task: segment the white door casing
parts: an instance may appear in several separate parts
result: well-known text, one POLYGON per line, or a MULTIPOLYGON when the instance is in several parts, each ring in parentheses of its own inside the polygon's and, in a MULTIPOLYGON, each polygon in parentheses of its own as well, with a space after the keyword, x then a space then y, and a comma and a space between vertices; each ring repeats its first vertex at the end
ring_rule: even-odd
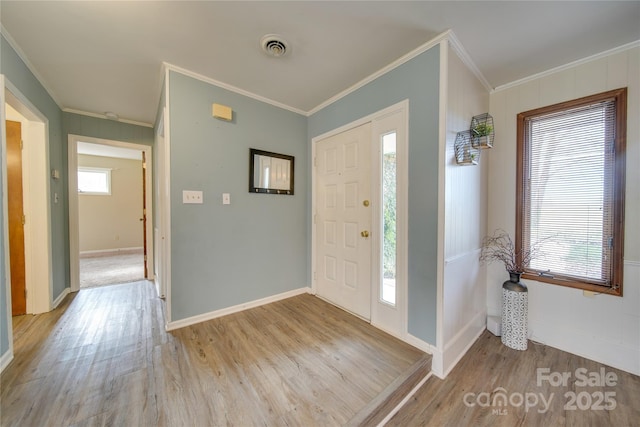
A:
POLYGON ((153 204, 152 178, 153 174, 152 147, 145 145, 69 134, 68 139, 68 165, 67 169, 69 198, 69 232, 70 254, 70 292, 78 292, 80 288, 79 269, 79 224, 78 201, 77 165, 78 159, 78 142, 82 141, 91 143, 138 150, 145 153, 146 163, 146 186, 147 226, 145 238, 149 249, 145 261, 148 274, 147 280, 154 280, 154 249, 154 234, 153 230, 155 225, 152 208, 153 204))
POLYGON ((317 291, 318 295, 369 321, 371 313, 371 207, 370 202, 371 186, 370 182, 371 166, 370 158, 371 124, 367 123, 320 141, 316 145, 317 168, 316 173, 317 184, 316 205, 316 253, 317 291))
POLYGON ((408 233, 407 222, 408 178, 408 168, 407 105, 402 105, 389 113, 378 116, 372 121, 372 155, 373 161, 372 180, 374 184, 372 197, 375 208, 373 212, 373 223, 372 227, 379 238, 373 240, 372 287, 372 303, 371 324, 398 337, 403 338, 407 332, 407 288, 408 278, 407 251, 408 233), (395 289, 395 304, 386 303, 382 297, 383 282, 383 235, 384 231, 382 201, 383 196, 382 175, 382 159, 383 155, 382 142, 383 137, 395 132, 396 140, 396 266, 395 289))
POLYGON ((51 311, 55 306, 52 297, 53 272, 51 236, 50 195, 50 175, 49 152, 47 140, 48 131, 46 118, 16 89, 6 82, 5 95, 8 108, 6 119, 22 122, 23 156, 23 173, 25 228, 25 273, 27 297, 27 313, 36 314, 51 311))
POLYGON ((154 269, 155 275, 154 279, 158 296, 162 298, 166 298, 167 280, 167 244, 166 233, 168 228, 166 224, 167 221, 165 208, 166 202, 166 195, 168 187, 165 182, 167 170, 165 160, 167 155, 165 137, 165 109, 163 109, 159 119, 155 136, 157 163, 156 161, 157 170, 154 176, 154 180, 156 202, 158 207, 156 221, 154 228, 154 246, 155 254, 154 258, 155 262, 154 269))
POLYGON ((369 139, 369 164, 371 176, 371 184, 367 188, 370 192, 369 216, 370 223, 368 244, 369 256, 368 310, 370 316, 360 316, 369 320, 372 325, 389 333, 406 342, 412 343, 407 331, 408 311, 408 265, 407 261, 408 241, 408 135, 409 100, 405 100, 372 114, 328 132, 312 139, 311 146, 314 169, 312 176, 312 210, 313 214, 312 241, 312 289, 314 293, 328 301, 357 314, 354 310, 348 308, 325 293, 321 288, 327 285, 320 282, 324 272, 322 249, 325 230, 319 214, 323 206, 321 167, 323 142, 367 124, 371 129, 369 139), (397 153, 396 236, 396 304, 392 306, 381 300, 382 280, 382 243, 383 236, 382 203, 382 137, 389 132, 396 132, 397 153))

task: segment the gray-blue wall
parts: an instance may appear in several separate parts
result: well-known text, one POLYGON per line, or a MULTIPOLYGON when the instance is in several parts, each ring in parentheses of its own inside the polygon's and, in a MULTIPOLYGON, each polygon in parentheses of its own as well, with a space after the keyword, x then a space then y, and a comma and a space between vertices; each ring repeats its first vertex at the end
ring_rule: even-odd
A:
MULTIPOLYGON (((409 98, 409 144, 408 271, 408 287, 409 299, 408 325, 409 333, 431 344, 436 344, 437 276, 438 189, 439 80, 440 50, 438 45, 314 114, 308 118, 308 140, 312 138, 366 116, 403 100, 409 98)), ((310 237, 311 225, 309 221, 307 230, 310 237)), ((308 258, 311 267, 310 252, 308 258)), ((310 281, 311 271, 307 275, 310 281)))
MULTIPOLYGON (((174 72, 170 72, 171 189, 172 317, 174 321, 310 285, 310 171, 309 140, 314 137, 408 98, 410 102, 409 153, 409 333, 435 344, 436 322, 436 300, 439 48, 437 46, 307 118, 174 72), (256 148, 295 156, 295 196, 248 194, 249 148, 256 148), (213 102, 231 106, 235 112, 233 122, 220 121, 210 116, 213 102), (182 190, 203 190, 204 205, 182 205, 182 190), (222 206, 222 192, 231 193, 231 205, 222 206)), ((67 133, 152 145, 153 129, 62 112, 2 37, 2 62, 0 70, 49 120, 50 164, 62 172, 63 179, 51 182, 52 189, 62 197, 56 206, 52 197, 53 295, 55 299, 69 284, 67 165, 67 133)), ((8 348, 4 272, 4 264, 0 263, 2 282, 0 289, 0 351, 3 355, 8 348)), ((0 260, 5 256, 0 247, 0 260)))
POLYGON ((307 202, 308 181, 306 117, 229 91, 172 71, 169 78, 171 205, 171 314, 173 321, 262 298, 307 286, 307 202), (249 148, 255 148, 295 156, 295 196, 248 193, 249 148), (212 103, 228 105, 234 110, 233 122, 225 122, 212 117, 212 103), (182 204, 182 190, 200 190, 204 192, 204 204, 182 204), (223 192, 231 193, 231 205, 222 205, 223 192))
MULTIPOLYGON (((4 37, 0 37, 0 71, 10 83, 38 109, 48 119, 50 167, 60 170, 63 175, 66 158, 63 151, 62 112, 55 102, 26 66, 4 37)), ((51 219, 52 235, 51 239, 53 255, 53 299, 59 296, 68 285, 69 272, 68 239, 68 216, 66 212, 66 187, 62 179, 51 181, 51 192, 60 195, 60 201, 56 204, 51 196, 51 219)), ((0 288, 0 351, 3 355, 9 348, 7 323, 6 302, 5 263, 0 262, 0 273, 2 277, 0 288)), ((0 245, 0 260, 4 260, 4 248, 0 245)), ((0 209, 0 225, 4 220, 0 209)), ((2 235, 3 241, 7 237, 2 235)))
POLYGON ((154 132, 153 128, 93 117, 66 112, 63 112, 63 131, 65 136, 71 134, 91 137, 132 143, 152 146, 154 142, 154 132))
MULTIPOLYGON (((67 137, 68 133, 151 145, 153 141, 153 129, 139 126, 69 113, 63 113, 58 106, 5 39, 0 36, 0 73, 48 119, 50 168, 60 170, 61 179, 50 181, 51 194, 57 193, 59 197, 58 204, 51 196, 52 258, 53 280, 51 297, 55 300, 69 285, 69 264, 68 213, 67 137)), ((0 354, 4 355, 9 348, 7 316, 5 272, 4 262, 0 262, 0 354)), ((4 246, 0 244, 0 260, 4 259, 4 246)), ((0 210, 0 225, 4 221, 2 208, 0 210)), ((0 236, 4 242, 4 230, 0 226, 0 236)), ((0 175, 0 189, 3 182, 0 175)))
MULTIPOLYGON (((66 112, 63 112, 63 134, 65 137, 65 141, 63 145, 64 157, 64 171, 68 170, 68 142, 68 134, 125 142, 151 146, 154 144, 154 132, 153 128, 83 115, 66 112)), ((66 217, 68 219, 68 195, 64 202, 66 217)), ((69 253, 70 250, 68 237, 65 241, 65 253, 69 253)), ((64 180, 64 186, 68 189, 68 178, 65 173, 64 180)), ((68 236, 68 220, 67 222, 67 228, 64 236, 68 236)), ((153 179, 151 184, 155 185, 153 179)))

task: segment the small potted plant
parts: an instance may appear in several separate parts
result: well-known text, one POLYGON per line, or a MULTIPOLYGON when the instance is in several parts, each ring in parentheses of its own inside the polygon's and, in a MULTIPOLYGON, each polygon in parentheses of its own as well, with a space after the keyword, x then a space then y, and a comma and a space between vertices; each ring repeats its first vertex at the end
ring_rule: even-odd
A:
POLYGON ((473 147, 471 143, 472 138, 469 130, 465 130, 457 133, 454 145, 455 156, 457 164, 462 165, 477 165, 479 157, 480 151, 479 149, 473 147))
POLYGON ((489 135, 493 132, 493 128, 492 126, 485 123, 478 123, 472 130, 473 136, 476 137, 480 137, 489 135))
POLYGON ((470 132, 472 139, 472 146, 481 149, 492 148, 493 144, 494 134, 493 118, 487 113, 472 117, 470 128, 470 132))

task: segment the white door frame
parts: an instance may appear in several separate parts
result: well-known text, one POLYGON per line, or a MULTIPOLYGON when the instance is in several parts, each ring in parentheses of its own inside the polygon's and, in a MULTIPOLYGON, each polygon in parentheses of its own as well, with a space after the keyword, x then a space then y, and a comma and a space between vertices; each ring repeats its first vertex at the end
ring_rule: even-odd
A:
MULTIPOLYGON (((4 98, 3 105, 8 104, 22 116, 18 120, 22 123, 23 157, 23 203, 26 220, 24 229, 25 241, 25 281, 27 294, 26 303, 26 310, 30 315, 47 312, 55 308, 52 299, 53 286, 50 201, 50 172, 48 130, 48 119, 16 88, 6 79, 3 94, 4 98)), ((5 115, 2 122, 4 130, 7 112, 3 107, 5 115)), ((3 132, 3 140, 6 148, 6 136, 3 132)), ((3 169, 7 166, 3 163, 3 169)))
POLYGON ((6 102, 24 117, 28 123, 29 138, 26 142, 28 153, 23 153, 23 161, 26 167, 27 190, 24 195, 25 203, 25 214, 28 222, 25 226, 25 265, 27 297, 27 312, 32 313, 46 312, 54 308, 52 298, 52 262, 49 163, 49 143, 48 120, 5 76, 0 74, 0 129, 2 189, 3 230, 5 238, 3 239, 4 259, 0 260, 5 265, 5 299, 6 319, 2 322, 7 326, 8 350, 0 356, 0 373, 13 359, 13 338, 10 257, 8 222, 8 207, 6 149, 6 102))
POLYGON ((144 151, 146 160, 146 204, 147 210, 146 215, 147 225, 146 229, 147 253, 147 263, 148 280, 153 280, 154 270, 153 256, 154 250, 153 231, 154 227, 153 214, 152 168, 153 166, 152 147, 147 145, 69 134, 68 139, 68 181, 69 203, 69 230, 70 252, 70 289, 72 293, 80 290, 79 269, 79 224, 77 174, 78 161, 77 156, 77 146, 79 141, 144 151))
POLYGON ((167 141, 165 135, 165 108, 163 108, 160 114, 157 125, 155 136, 156 157, 157 167, 154 175, 155 183, 157 214, 156 223, 154 227, 155 251, 155 281, 157 293, 160 298, 166 298, 167 292, 168 277, 167 268, 167 245, 168 241, 167 232, 170 231, 167 225, 167 218, 168 214, 165 208, 167 204, 169 185, 166 181, 167 171, 166 161, 168 154, 166 147, 167 141))
MULTIPOLYGON (((397 267, 398 271, 397 294, 398 298, 397 305, 402 317, 402 326, 399 332, 384 330, 400 339, 406 342, 408 335, 407 327, 408 311, 408 284, 407 280, 408 270, 407 256, 408 244, 407 226, 408 194, 408 160, 406 154, 398 160, 398 168, 397 219, 399 228, 397 234, 397 267)), ((312 293, 317 295, 317 281, 316 244, 317 240, 315 219, 317 210, 316 201, 317 190, 316 163, 316 145, 320 141, 369 122, 373 123, 373 130, 377 121, 397 112, 402 112, 404 116, 405 136, 404 147, 398 149, 399 157, 402 151, 408 154, 408 131, 409 101, 405 100, 372 114, 315 137, 311 139, 312 179, 312 207, 311 214, 312 236, 311 249, 312 265, 312 293)), ((381 233, 374 232, 372 236, 372 283, 379 274, 376 270, 381 267, 373 252, 379 252, 381 247, 381 233)), ((371 316, 371 324, 380 329, 375 314, 374 306, 378 303, 379 292, 372 287, 371 298, 372 309, 371 316)), ((381 191, 381 184, 375 174, 372 174, 372 194, 377 196, 381 191)), ((376 165, 381 159, 381 154, 378 150, 372 149, 371 161, 374 168, 380 168, 376 165)), ((372 231, 380 228, 380 215, 373 214, 372 231)), ((377 141, 378 136, 376 132, 372 132, 372 140, 377 141)), ((380 205, 374 202, 375 207, 380 205)))

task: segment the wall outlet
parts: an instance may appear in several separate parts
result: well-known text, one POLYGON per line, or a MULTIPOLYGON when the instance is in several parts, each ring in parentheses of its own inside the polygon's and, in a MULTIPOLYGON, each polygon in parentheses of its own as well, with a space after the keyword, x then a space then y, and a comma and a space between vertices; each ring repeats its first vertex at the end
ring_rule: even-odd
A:
POLYGON ((203 202, 203 191, 183 190, 183 204, 202 204, 203 202))
POLYGON ((222 196, 223 205, 230 205, 230 193, 223 193, 222 196))

